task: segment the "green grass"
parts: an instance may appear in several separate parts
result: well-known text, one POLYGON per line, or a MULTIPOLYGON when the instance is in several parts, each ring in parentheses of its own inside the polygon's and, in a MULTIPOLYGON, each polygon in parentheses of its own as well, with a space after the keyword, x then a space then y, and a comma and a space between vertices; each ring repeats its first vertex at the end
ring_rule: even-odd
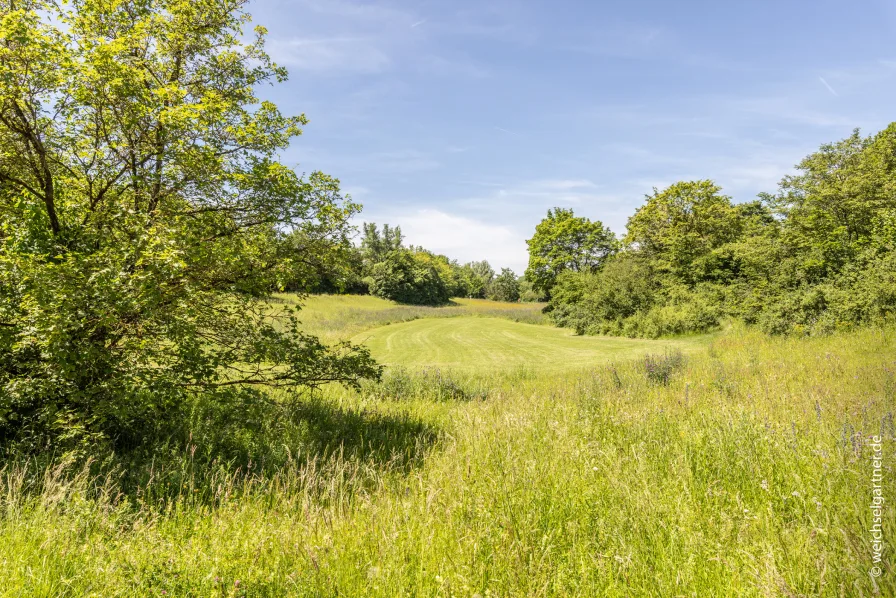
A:
MULTIPOLYGON (((557 331, 486 318, 426 319, 412 308, 402 313, 410 323, 392 326, 402 343, 412 343, 402 327, 445 325, 487 337, 503 353, 496 322, 535 344, 533 367, 501 369, 481 355, 477 370, 394 369, 383 383, 355 393, 332 388, 283 412, 239 411, 227 424, 199 407, 188 437, 157 451, 150 479, 139 491, 122 493, 118 477, 78 468, 35 471, 23 463, 7 463, 0 476, 0 595, 7 596, 784 596, 895 596, 896 578, 892 548, 896 539, 896 425, 896 330, 891 325, 814 339, 772 338, 737 327, 693 347, 679 360, 647 359, 632 349, 561 371, 544 367, 540 343, 607 342, 557 336, 557 331), (871 467, 869 437, 884 436, 885 546, 882 577, 872 580, 870 534, 871 467), (226 442, 244 447, 249 461, 223 462, 212 457, 226 442)), ((334 324, 333 339, 383 327, 384 312, 403 308, 361 299, 320 298, 304 312, 316 326, 339 313, 358 319, 334 324)), ((408 364, 417 357, 410 348, 401 360, 408 364)), ((427 313, 443 317, 453 307, 427 313)))
POLYGON ((541 312, 544 303, 511 303, 474 299, 455 298, 448 306, 434 307, 404 305, 371 296, 314 295, 302 298, 287 294, 280 294, 275 297, 275 304, 302 307, 299 316, 304 330, 329 342, 347 340, 360 332, 381 326, 424 318, 448 318, 470 316, 495 317, 533 324, 546 324, 547 320, 541 312))
POLYGON ((386 364, 414 367, 435 367, 469 371, 489 371, 524 367, 546 372, 598 366, 613 360, 633 357, 647 353, 680 350, 690 351, 705 345, 710 340, 707 336, 684 340, 649 340, 606 337, 575 336, 569 330, 515 322, 504 319, 480 317, 458 317, 450 319, 422 319, 376 328, 357 335, 351 340, 367 345, 376 359, 386 364))

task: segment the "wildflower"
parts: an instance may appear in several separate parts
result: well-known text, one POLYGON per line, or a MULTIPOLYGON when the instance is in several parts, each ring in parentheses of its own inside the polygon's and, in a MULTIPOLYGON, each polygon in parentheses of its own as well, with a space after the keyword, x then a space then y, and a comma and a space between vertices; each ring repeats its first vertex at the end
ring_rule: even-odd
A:
POLYGON ((760 486, 764 491, 768 491, 768 481, 764 479, 763 479, 760 484, 760 486))

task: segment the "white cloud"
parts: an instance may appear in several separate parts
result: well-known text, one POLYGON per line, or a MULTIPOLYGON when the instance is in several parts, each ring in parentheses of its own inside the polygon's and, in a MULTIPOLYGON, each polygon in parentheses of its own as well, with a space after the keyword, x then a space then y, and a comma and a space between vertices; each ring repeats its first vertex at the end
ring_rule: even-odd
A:
POLYGON ((503 224, 491 224, 480 220, 452 214, 433 208, 427 208, 414 211, 382 215, 364 214, 362 219, 366 221, 381 221, 400 226, 408 245, 421 245, 431 251, 443 254, 462 263, 487 259, 494 268, 510 267, 519 275, 525 270, 527 257, 524 235, 503 224))

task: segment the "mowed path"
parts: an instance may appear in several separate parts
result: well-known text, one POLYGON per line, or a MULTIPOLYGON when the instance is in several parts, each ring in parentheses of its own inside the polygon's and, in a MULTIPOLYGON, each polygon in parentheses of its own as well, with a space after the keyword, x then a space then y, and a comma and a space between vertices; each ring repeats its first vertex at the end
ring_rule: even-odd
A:
POLYGON ((676 348, 687 351, 704 345, 708 337, 695 337, 691 339, 653 340, 610 337, 576 336, 566 329, 519 323, 504 319, 472 316, 462 317, 422 319, 385 326, 367 331, 354 337, 353 341, 365 344, 377 360, 388 365, 421 366, 484 370, 513 368, 523 366, 552 370, 575 369, 604 363, 616 359, 654 353, 676 348))

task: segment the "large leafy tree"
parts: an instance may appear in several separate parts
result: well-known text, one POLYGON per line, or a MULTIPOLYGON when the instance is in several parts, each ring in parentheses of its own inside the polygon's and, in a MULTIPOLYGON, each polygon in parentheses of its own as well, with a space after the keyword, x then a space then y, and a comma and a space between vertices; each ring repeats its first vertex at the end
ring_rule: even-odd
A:
POLYGON ((549 294, 556 281, 559 274, 565 271, 586 272, 598 270, 606 258, 617 250, 618 243, 614 234, 599 221, 592 221, 583 217, 576 217, 571 209, 555 208, 548 211, 547 216, 536 227, 534 236, 527 241, 529 252, 529 263, 525 275, 532 283, 533 288, 545 294, 549 294))
POLYGON ((896 122, 875 135, 864 139, 857 130, 848 138, 824 145, 797 165, 798 172, 783 179, 777 194, 762 196, 783 221, 784 242, 799 258, 800 268, 809 280, 817 280, 836 272, 860 253, 875 236, 879 223, 896 209, 896 122))
POLYGON ((670 273, 687 282, 693 282, 696 274, 704 270, 698 262, 708 257, 712 251, 739 237, 743 223, 740 212, 712 181, 702 180, 676 183, 661 191, 654 189, 653 194, 647 196, 646 201, 628 221, 626 242, 647 256, 658 273, 670 273))
POLYGON ((317 172, 304 179, 277 161, 277 155, 301 130, 305 116, 285 116, 255 93, 263 85, 284 80, 287 74, 263 53, 264 28, 247 35, 245 0, 74 0, 66 4, 45 0, 9 0, 0 12, 0 436, 59 438, 60 433, 139 442, 142 433, 198 393, 234 393, 261 386, 293 387, 336 381, 354 383, 379 371, 365 350, 345 345, 330 348, 299 331, 294 313, 274 311, 260 299, 303 266, 285 237, 296 229, 317 248, 344 244, 356 206, 341 197, 337 180, 317 172))
POLYGON ((464 290, 464 294, 469 297, 478 298, 484 298, 492 281, 495 276, 495 272, 487 260, 468 262, 460 267, 458 274, 463 283, 464 290))

